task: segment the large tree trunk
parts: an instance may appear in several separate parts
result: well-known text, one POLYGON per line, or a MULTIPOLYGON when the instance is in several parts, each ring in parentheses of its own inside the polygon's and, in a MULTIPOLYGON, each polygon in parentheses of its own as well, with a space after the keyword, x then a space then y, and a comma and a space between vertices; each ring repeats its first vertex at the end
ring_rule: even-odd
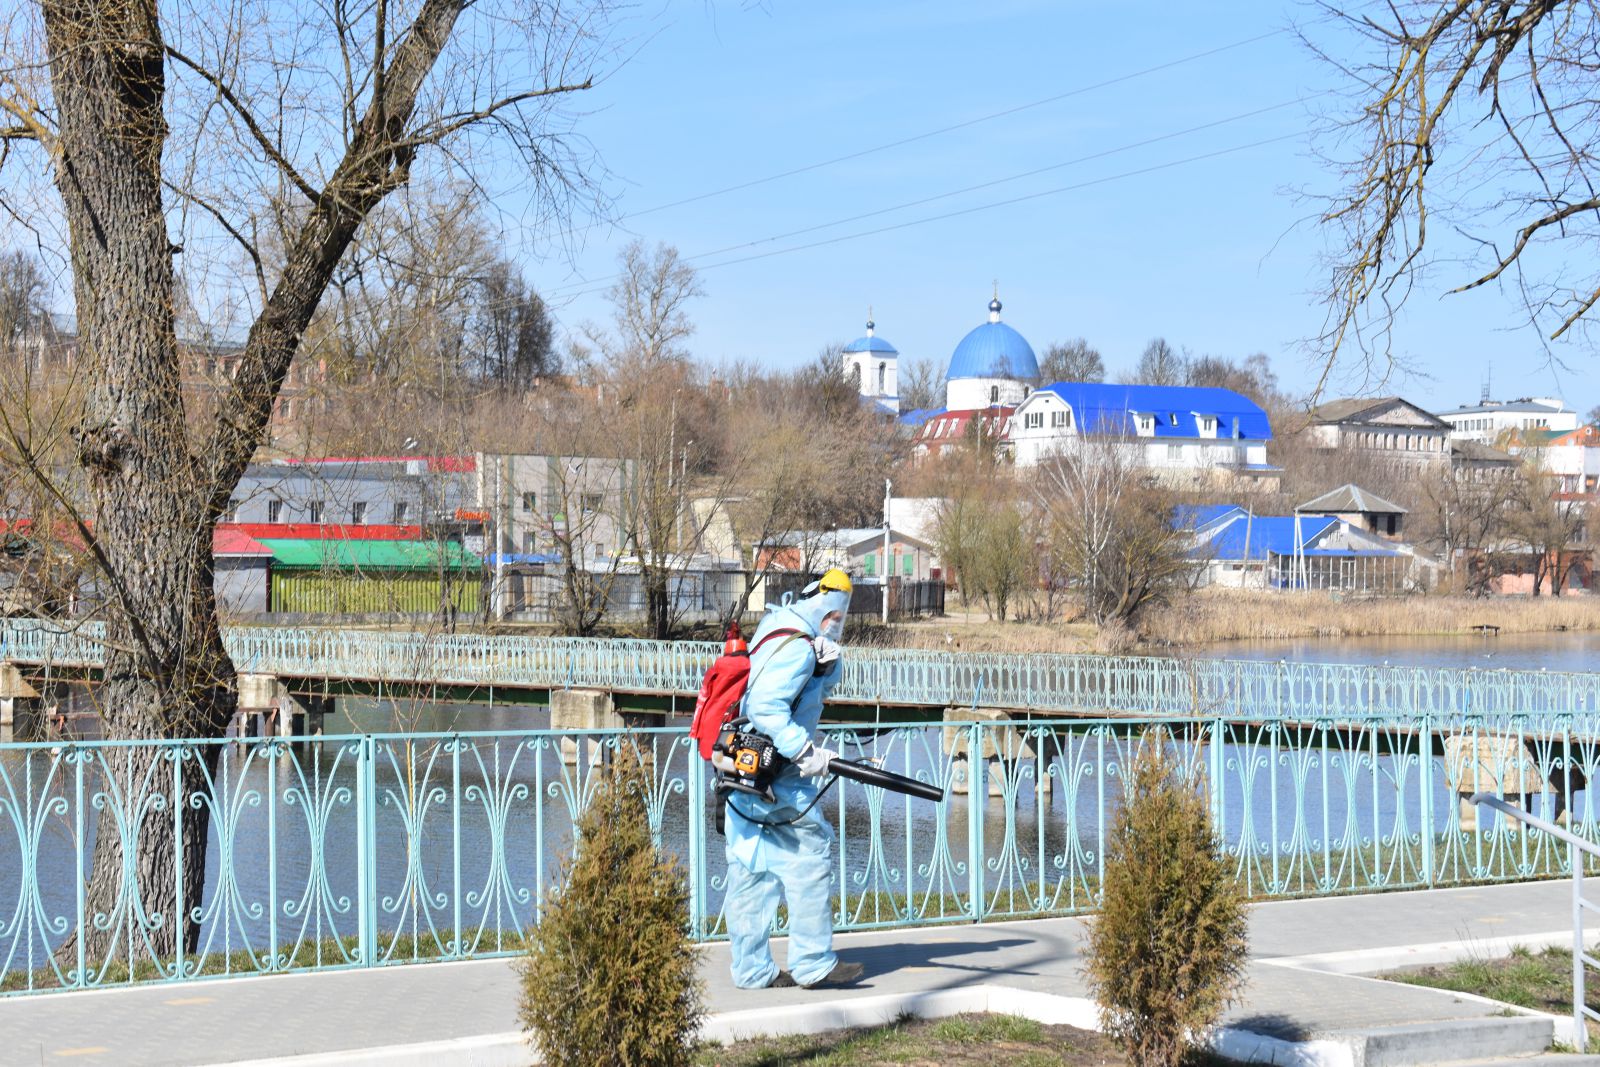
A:
MULTIPOLYGON (((118 740, 217 736, 231 713, 232 670, 217 628, 211 588, 211 534, 216 517, 188 444, 174 326, 172 248, 163 211, 160 164, 166 129, 161 110, 164 59, 154 2, 92 4, 59 1, 43 5, 59 120, 58 184, 68 219, 81 357, 88 370, 85 402, 75 436, 90 495, 91 542, 100 562, 108 606, 104 698, 104 734, 118 740)), ((181 936, 192 946, 198 931, 187 909, 200 903, 210 808, 170 796, 171 767, 154 748, 140 747, 106 758, 95 784, 112 796, 100 810, 84 937, 89 960, 104 959, 131 916, 151 954, 171 956, 181 936), (179 830, 184 837, 183 914, 174 914, 179 830), (124 867, 122 833, 135 844, 133 862, 124 867), (163 805, 135 806, 152 794, 167 794, 163 805)), ((205 776, 198 760, 184 760, 183 778, 192 785, 205 776)))

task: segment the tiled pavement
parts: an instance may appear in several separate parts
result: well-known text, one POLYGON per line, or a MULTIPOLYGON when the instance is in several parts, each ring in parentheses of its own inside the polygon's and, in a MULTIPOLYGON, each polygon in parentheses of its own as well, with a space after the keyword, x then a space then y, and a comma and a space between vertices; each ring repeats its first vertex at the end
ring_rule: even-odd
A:
MULTIPOLYGON (((224 980, 0 1000, 0 1065, 74 1064, 143 1067, 233 1062, 502 1034, 516 1029, 516 983, 508 961, 474 962, 224 980)), ((1406 1023, 1492 1016, 1497 1007, 1436 991, 1378 982, 1351 972, 1379 969, 1402 957, 1420 962, 1461 952, 1464 943, 1483 953, 1495 952, 1495 940, 1557 934, 1570 927, 1570 884, 1550 882, 1268 903, 1252 908, 1252 962, 1246 1000, 1229 1017, 1229 1024, 1288 1038, 1406 1023)), ((840 955, 867 965, 859 996, 1000 984, 1076 997, 1087 994, 1077 971, 1085 920, 1055 919, 1009 923, 931 927, 840 935, 840 955)), ((708 995, 714 1012, 769 1009, 842 995, 800 990, 737 991, 728 983, 726 946, 704 948, 708 995)))

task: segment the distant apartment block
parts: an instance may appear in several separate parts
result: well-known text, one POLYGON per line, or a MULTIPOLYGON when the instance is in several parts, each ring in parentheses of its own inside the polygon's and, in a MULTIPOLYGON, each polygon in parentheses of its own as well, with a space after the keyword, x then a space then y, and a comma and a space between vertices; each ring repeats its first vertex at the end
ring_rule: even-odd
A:
POLYGON ((1577 429, 1579 425, 1578 415, 1559 398, 1535 397, 1506 401, 1484 400, 1478 404, 1438 413, 1437 417, 1449 426, 1451 438, 1493 444, 1507 435, 1530 430, 1545 430, 1560 434, 1577 429))

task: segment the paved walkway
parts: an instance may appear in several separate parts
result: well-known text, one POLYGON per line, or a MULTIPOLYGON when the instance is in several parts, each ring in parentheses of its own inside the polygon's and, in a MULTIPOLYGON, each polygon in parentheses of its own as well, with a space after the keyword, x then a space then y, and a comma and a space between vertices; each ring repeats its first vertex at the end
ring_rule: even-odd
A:
MULTIPOLYGON (((212 981, 0 1000, 0 1065, 62 1063, 143 1067, 257 1061, 448 1040, 480 1041, 516 1030, 516 983, 508 961, 478 961, 369 970, 212 981)), ((1498 1016, 1498 1006, 1442 992, 1385 983, 1359 975, 1405 962, 1426 963, 1462 955, 1502 953, 1507 941, 1569 938, 1570 884, 1565 881, 1266 903, 1252 908, 1250 981, 1244 1003, 1229 1016, 1230 1025, 1294 1040, 1354 1029, 1498 1016)), ((1086 923, 1079 918, 846 934, 837 939, 842 957, 866 965, 864 981, 845 999, 999 985, 1072 997, 1087 996, 1078 970, 1086 923)), ((709 998, 714 1012, 767 1011, 841 995, 801 990, 737 991, 727 980, 727 947, 715 944, 704 949, 709 998)))

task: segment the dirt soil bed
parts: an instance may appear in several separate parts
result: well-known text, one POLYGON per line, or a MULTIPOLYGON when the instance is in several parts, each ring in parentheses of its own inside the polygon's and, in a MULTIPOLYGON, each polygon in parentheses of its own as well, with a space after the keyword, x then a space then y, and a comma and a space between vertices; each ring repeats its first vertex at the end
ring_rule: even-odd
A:
MULTIPOLYGON (((779 1067, 786 1064, 807 1067, 873 1067, 880 1065, 913 1065, 917 1067, 976 1067, 996 1064, 1011 1067, 1087 1067, 1130 1063, 1113 1042, 1101 1034, 1063 1025, 1046 1025, 1016 1016, 969 1014, 938 1020, 904 1019, 882 1027, 828 1031, 822 1033, 758 1039, 702 1049, 695 1062, 702 1067, 779 1067)), ((1211 1067, 1231 1062, 1202 1053, 1194 1059, 1195 1067, 1211 1067)))

